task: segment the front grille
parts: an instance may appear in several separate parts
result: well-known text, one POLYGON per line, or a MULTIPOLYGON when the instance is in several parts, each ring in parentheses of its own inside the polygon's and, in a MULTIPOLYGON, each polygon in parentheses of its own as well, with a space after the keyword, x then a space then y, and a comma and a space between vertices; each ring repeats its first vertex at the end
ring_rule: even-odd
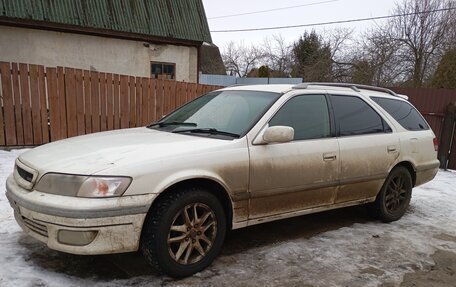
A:
POLYGON ((22 220, 24 223, 26 227, 27 227, 34 232, 38 234, 47 238, 48 236, 48 231, 46 226, 39 223, 35 221, 22 216, 22 220))
POLYGON ((18 173, 22 179, 23 179, 28 182, 32 182, 33 178, 33 174, 25 170, 18 166, 16 166, 18 173))

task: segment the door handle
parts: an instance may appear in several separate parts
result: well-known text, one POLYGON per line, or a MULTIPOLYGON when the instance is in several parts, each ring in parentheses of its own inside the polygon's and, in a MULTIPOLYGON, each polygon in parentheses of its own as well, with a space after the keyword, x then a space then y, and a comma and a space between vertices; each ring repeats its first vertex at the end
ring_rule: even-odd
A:
POLYGON ((326 161, 333 161, 337 159, 337 155, 334 153, 324 153, 323 156, 323 160, 326 161))
POLYGON ((387 150, 389 153, 396 152, 397 148, 396 150, 396 146, 392 145, 391 145, 387 147, 387 150))

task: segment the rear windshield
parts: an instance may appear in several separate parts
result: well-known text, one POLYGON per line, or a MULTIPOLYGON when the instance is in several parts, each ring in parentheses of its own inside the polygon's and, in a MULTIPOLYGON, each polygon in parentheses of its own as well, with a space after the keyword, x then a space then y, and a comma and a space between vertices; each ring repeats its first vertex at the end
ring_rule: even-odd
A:
POLYGON ((411 131, 428 130, 429 127, 419 112, 411 105, 407 102, 393 99, 374 97, 370 97, 378 104, 394 118, 400 125, 406 129, 411 131))

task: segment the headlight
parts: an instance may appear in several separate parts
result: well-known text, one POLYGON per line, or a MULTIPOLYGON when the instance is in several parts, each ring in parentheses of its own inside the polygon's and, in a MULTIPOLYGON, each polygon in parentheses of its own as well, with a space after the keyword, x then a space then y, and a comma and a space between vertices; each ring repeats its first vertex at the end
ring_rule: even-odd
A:
POLYGON ((112 197, 121 196, 126 191, 132 180, 130 177, 93 176, 71 175, 67 174, 47 173, 39 181, 35 189, 36 190, 41 192, 62 195, 68 196, 89 197, 112 197))

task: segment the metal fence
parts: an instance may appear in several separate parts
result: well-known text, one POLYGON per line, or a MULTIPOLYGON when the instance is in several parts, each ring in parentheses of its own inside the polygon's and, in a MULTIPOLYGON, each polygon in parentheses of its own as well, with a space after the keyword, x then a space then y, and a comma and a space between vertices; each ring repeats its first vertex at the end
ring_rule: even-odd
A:
POLYGON ((456 103, 456 90, 425 88, 390 88, 397 93, 406 95, 409 97, 409 101, 421 112, 428 122, 436 135, 440 139, 441 137, 443 120, 447 106, 451 103, 456 103))
POLYGON ((456 105, 456 90, 444 89, 418 88, 392 88, 395 92, 409 96, 409 101, 423 114, 439 140, 439 158, 441 161, 443 167, 447 167, 450 169, 456 169, 456 128, 454 123, 447 125, 447 128, 444 128, 444 121, 445 115, 449 111, 447 109, 449 105, 456 105), (442 162, 442 158, 448 159, 448 162, 442 162))
POLYGON ((222 75, 216 75, 200 74, 199 79, 199 83, 203 84, 212 85, 223 86, 225 87, 235 85, 242 85, 273 84, 299 84, 303 82, 303 78, 242 78, 238 78, 234 76, 222 75))

